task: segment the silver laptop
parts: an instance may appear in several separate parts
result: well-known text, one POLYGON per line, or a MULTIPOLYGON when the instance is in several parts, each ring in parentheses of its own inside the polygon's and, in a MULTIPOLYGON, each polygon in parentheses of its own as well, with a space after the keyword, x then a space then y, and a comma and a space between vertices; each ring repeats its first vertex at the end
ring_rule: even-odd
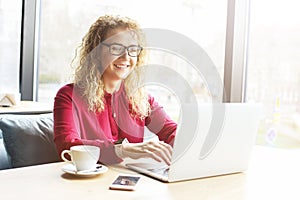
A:
POLYGON ((132 161, 127 161, 126 166, 131 169, 147 175, 165 182, 173 182, 234 173, 242 172, 246 170, 249 164, 253 145, 254 145, 261 111, 261 104, 237 103, 223 103, 221 104, 186 105, 181 107, 181 117, 174 143, 171 163, 170 167, 163 163, 159 163, 151 159, 143 159, 132 161))

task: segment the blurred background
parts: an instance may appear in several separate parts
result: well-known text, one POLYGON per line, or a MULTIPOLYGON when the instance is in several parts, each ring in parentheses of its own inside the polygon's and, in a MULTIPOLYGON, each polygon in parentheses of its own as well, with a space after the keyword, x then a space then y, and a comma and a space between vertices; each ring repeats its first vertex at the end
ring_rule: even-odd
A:
MULTIPOLYGON (((119 0, 22 0, 0 0, 0 92, 20 92, 25 85, 21 80, 24 74, 29 73, 34 77, 33 82, 35 89, 32 100, 53 104, 54 97, 58 89, 63 85, 72 81, 73 70, 70 64, 83 37, 92 23, 100 16, 106 14, 117 14, 129 16, 137 20, 143 28, 161 28, 171 30, 186 36, 203 48, 213 62, 222 80, 224 79, 225 69, 224 64, 226 53, 226 36, 228 9, 232 1, 216 0, 157 0, 147 1, 129 0, 125 1, 119 0), (32 72, 21 67, 24 62, 24 53, 28 53, 21 38, 24 38, 23 28, 32 30, 33 37, 34 67, 32 72), (32 17, 34 22, 31 28, 24 24, 24 15, 32 17), (31 11, 26 4, 34 3, 31 11)), ((300 36, 300 14, 298 10, 300 3, 296 0, 250 0, 245 13, 249 20, 245 21, 247 28, 245 37, 246 43, 246 55, 239 55, 244 52, 236 52, 236 56, 245 56, 245 69, 244 102, 259 102, 263 104, 264 110, 258 132, 257 144, 281 148, 300 148, 300 142, 300 36)), ((170 66, 181 74, 190 84, 200 102, 210 102, 213 95, 208 89, 205 81, 185 59, 170 53, 151 50, 150 55, 150 63, 170 66)), ((149 90, 166 109, 173 119, 178 120, 179 110, 178 100, 172 90, 161 86, 150 86, 149 90)), ((27 94, 22 93, 23 98, 27 94)))

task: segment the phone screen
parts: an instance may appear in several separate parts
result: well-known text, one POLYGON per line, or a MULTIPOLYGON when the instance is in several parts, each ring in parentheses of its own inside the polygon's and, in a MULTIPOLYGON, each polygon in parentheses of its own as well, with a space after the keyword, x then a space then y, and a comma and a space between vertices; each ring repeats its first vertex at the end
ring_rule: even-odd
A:
POLYGON ((119 175, 115 181, 111 184, 110 189, 114 189, 129 190, 134 190, 137 184, 141 177, 140 176, 124 175, 119 175))

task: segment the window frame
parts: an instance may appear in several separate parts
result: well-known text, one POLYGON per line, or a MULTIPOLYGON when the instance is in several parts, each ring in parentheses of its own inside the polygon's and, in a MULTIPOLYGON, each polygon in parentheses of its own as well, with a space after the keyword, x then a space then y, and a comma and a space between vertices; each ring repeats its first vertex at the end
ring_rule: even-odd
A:
POLYGON ((39 47, 39 36, 40 24, 41 0, 23 0, 22 26, 21 50, 20 61, 20 84, 21 100, 26 100, 37 101, 38 83, 38 69, 39 47))
POLYGON ((246 98, 246 81, 248 49, 249 27, 249 14, 250 0, 228 0, 227 19, 226 38, 225 51, 224 74, 224 89, 223 102, 245 102, 246 98))

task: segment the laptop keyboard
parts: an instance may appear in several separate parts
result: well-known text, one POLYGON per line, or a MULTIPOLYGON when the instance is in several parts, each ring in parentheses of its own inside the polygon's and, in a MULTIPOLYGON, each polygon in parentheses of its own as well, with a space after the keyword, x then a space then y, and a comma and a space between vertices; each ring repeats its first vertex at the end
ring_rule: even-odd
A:
POLYGON ((169 172, 169 166, 163 166, 165 167, 154 169, 148 169, 149 171, 162 175, 167 177, 169 172))

